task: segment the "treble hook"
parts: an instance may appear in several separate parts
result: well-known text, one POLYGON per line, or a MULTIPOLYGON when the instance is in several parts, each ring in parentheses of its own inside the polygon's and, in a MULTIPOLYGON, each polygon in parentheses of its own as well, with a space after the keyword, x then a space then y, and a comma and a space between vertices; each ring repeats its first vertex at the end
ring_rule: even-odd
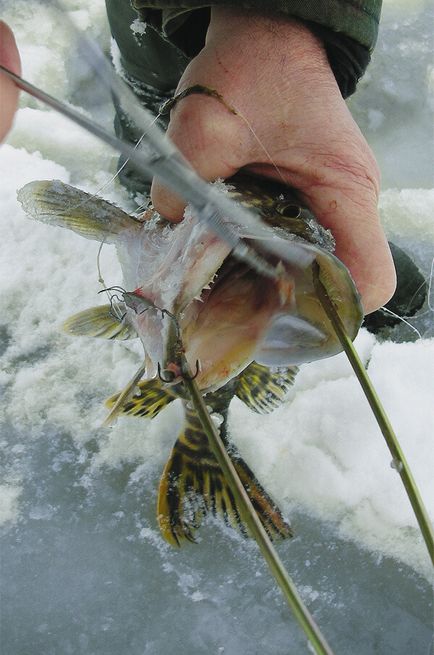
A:
POLYGON ((164 369, 166 373, 167 371, 170 375, 169 379, 165 379, 162 374, 162 369, 160 363, 158 362, 157 366, 158 376, 161 381, 168 384, 172 382, 176 377, 175 373, 173 371, 166 369, 164 369))
POLYGON ((196 369, 194 375, 191 376, 187 375, 184 372, 182 377, 184 380, 191 381, 192 381, 196 379, 200 371, 200 363, 199 359, 196 360, 195 369, 196 369))
POLYGON ((105 292, 109 294, 110 310, 110 315, 116 320, 122 323, 126 315, 126 311, 122 313, 122 316, 120 316, 120 306, 125 304, 123 296, 126 292, 122 287, 118 286, 112 286, 98 291, 98 295, 105 292), (113 291, 119 292, 122 294, 122 298, 117 295, 117 293, 113 293, 113 291), (116 307, 115 302, 118 303, 118 307, 116 307))
MULTIPOLYGON (((177 376, 175 372, 169 369, 164 369, 164 372, 170 374, 167 380, 162 374, 163 370, 159 362, 157 365, 158 376, 161 381, 167 384, 172 383, 177 376)), ((196 369, 194 375, 190 376, 183 372, 180 377, 184 380, 188 381, 192 381, 197 378, 200 371, 200 364, 199 360, 196 360, 195 369, 196 369)))
POLYGON ((116 285, 110 287, 102 289, 103 290, 98 291, 98 295, 99 294, 106 292, 115 291, 120 291, 123 295, 127 292, 126 291, 123 287, 116 285))

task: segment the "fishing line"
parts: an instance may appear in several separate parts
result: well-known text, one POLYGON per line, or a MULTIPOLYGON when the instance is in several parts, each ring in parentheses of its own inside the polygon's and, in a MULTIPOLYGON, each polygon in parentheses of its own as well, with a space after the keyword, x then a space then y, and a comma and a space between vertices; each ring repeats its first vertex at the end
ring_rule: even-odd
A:
MULTIPOLYGON (((68 207, 68 209, 75 209, 85 205, 89 201, 97 196, 109 186, 113 183, 125 167, 130 160, 129 156, 124 162, 108 180, 100 187, 93 193, 90 196, 74 207, 68 207)), ((138 148, 144 137, 146 133, 146 130, 141 136, 135 145, 134 149, 138 148)), ((154 119, 157 120, 158 116, 154 119)))
POLYGON ((149 209, 150 205, 150 201, 148 199, 148 201, 141 204, 136 207, 134 212, 133 213, 134 216, 139 220, 141 220, 140 217, 143 213, 143 210, 149 209))
POLYGON ((178 93, 172 98, 165 102, 160 108, 160 115, 165 115, 182 99, 190 95, 196 94, 201 95, 206 95, 215 99, 221 104, 232 114, 238 116, 246 125, 262 150, 265 154, 270 163, 277 173, 284 185, 287 186, 287 182, 281 172, 268 150, 256 133, 253 127, 245 115, 234 105, 227 102, 222 95, 215 89, 198 84, 191 86, 184 90, 178 93))
POLYGON ((102 250, 102 248, 105 243, 106 236, 104 238, 100 243, 98 250, 96 262, 97 264, 98 282, 104 287, 102 288, 106 288, 107 286, 102 275, 102 273, 100 263, 100 258, 102 250))
MULTIPOLYGON (((89 200, 95 197, 106 188, 115 181, 115 180, 130 161, 132 159, 127 156, 124 162, 116 171, 111 178, 107 181, 91 195, 75 207, 71 207, 74 209, 81 206, 86 204, 89 200)), ((139 148, 143 140, 152 126, 158 122, 162 115, 160 111, 151 122, 142 134, 136 143, 133 148, 135 150, 139 148)))
POLYGON ((271 155, 268 150, 259 137, 256 133, 253 127, 247 118, 238 110, 236 111, 240 117, 245 123, 260 147, 263 151, 280 178, 283 184, 287 187, 287 181, 282 174, 280 169, 273 159, 271 155))
POLYGON ((434 258, 433 258, 431 263, 431 267, 429 279, 428 292, 427 291, 428 306, 431 311, 434 312, 434 305, 431 304, 431 298, 433 282, 434 272, 434 258))
POLYGON ((397 314, 388 308, 384 306, 383 305, 380 309, 380 310, 385 312, 385 313, 389 314, 398 319, 409 327, 417 334, 420 339, 422 339, 422 336, 418 329, 403 317, 397 314))
MULTIPOLYGON (((114 175, 90 196, 74 207, 68 207, 68 210, 75 209, 85 205, 89 200, 95 198, 99 193, 112 184, 130 160, 129 156, 114 175)), ((102 248, 105 243, 106 236, 100 244, 97 255, 97 261, 98 281, 105 289, 107 286, 101 273, 100 260, 102 248)), ((145 129, 133 149, 137 149, 140 145, 147 132, 145 129)), ((160 112, 155 118, 152 124, 156 122, 161 117, 160 112)), ((136 209, 136 212, 140 211, 141 207, 147 206, 144 204, 136 209)), ((111 301, 108 291, 107 292, 108 299, 111 301)))
POLYGON ((116 287, 107 287, 107 286, 101 272, 100 259, 102 248, 105 243, 105 238, 101 242, 98 249, 97 258, 97 262, 98 282, 104 287, 98 294, 105 292, 110 305, 110 315, 121 323, 125 317, 126 311, 123 313, 121 312, 120 307, 114 304, 114 300, 116 296, 110 294, 110 290, 116 287))
POLYGON ((347 332, 336 308, 329 295, 326 287, 321 279, 321 270, 317 262, 313 262, 312 269, 314 285, 317 291, 318 297, 328 318, 332 324, 369 404, 392 456, 392 466, 396 469, 400 476, 427 548, 430 559, 434 564, 434 530, 419 490, 393 428, 368 375, 347 332))
MULTIPOLYGON (((75 205, 70 205, 65 208, 62 213, 67 213, 73 210, 75 210, 84 206, 91 200, 95 198, 103 191, 113 183, 122 171, 130 161, 130 157, 127 157, 124 162, 109 179, 105 182, 97 189, 86 198, 77 204, 75 205)), ((142 134, 136 143, 133 147, 133 151, 134 150, 138 149, 150 128, 158 121, 162 114, 158 114, 151 123, 142 134)))

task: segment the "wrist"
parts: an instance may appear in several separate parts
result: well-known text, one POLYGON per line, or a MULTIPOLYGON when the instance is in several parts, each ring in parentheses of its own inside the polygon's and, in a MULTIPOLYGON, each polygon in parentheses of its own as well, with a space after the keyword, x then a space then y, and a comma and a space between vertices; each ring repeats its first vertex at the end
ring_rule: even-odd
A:
POLYGON ((206 43, 208 47, 215 47, 222 51, 221 63, 230 69, 235 78, 237 70, 242 72, 245 65, 251 72, 255 67, 251 62, 256 62, 256 76, 258 83, 263 78, 271 74, 279 83, 283 91, 287 86, 294 90, 294 85, 306 87, 315 88, 319 86, 337 87, 322 41, 302 22, 296 19, 230 7, 212 7, 211 18, 206 43))

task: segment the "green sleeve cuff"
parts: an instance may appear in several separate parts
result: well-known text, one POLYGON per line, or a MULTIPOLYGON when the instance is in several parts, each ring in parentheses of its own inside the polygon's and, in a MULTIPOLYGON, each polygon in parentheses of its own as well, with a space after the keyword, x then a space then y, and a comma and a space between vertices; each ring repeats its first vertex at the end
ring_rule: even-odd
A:
POLYGON ((169 35, 178 28, 180 23, 186 19, 185 14, 195 9, 213 6, 237 6, 241 8, 272 13, 278 13, 298 18, 302 20, 315 23, 350 38, 371 52, 374 48, 378 33, 378 29, 382 0, 242 0, 238 1, 234 0, 189 0, 133 0, 133 6, 138 10, 150 8, 162 10, 162 28, 169 35))

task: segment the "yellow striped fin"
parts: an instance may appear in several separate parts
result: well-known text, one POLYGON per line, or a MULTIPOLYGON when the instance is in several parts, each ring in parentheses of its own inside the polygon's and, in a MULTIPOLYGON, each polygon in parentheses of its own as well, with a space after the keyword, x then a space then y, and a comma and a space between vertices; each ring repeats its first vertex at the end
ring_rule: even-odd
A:
MULTIPOLYGON (((186 424, 175 445, 167 462, 160 480, 158 496, 157 517, 162 536, 172 545, 179 546, 186 541, 195 542, 194 535, 204 516, 208 513, 221 516, 227 525, 236 529, 246 537, 249 533, 241 518, 234 497, 208 444, 208 440, 195 413, 186 409, 186 424)), ((230 454, 235 466, 265 529, 272 539, 291 537, 291 530, 277 506, 267 494, 241 456, 231 447, 230 454)))
POLYGON ((273 372, 267 367, 253 362, 238 376, 235 390, 235 394, 252 410, 259 413, 268 413, 283 403, 288 390, 293 385, 298 369, 296 366, 288 367, 277 372, 273 372))
POLYGON ((115 317, 117 312, 122 317, 122 311, 126 311, 119 305, 113 302, 113 305, 104 305, 91 308, 78 313, 68 318, 62 325, 62 330, 73 336, 84 336, 118 340, 125 340, 138 337, 136 330, 123 319, 122 321, 115 317))
MULTIPOLYGON (((174 400, 179 397, 173 387, 168 386, 158 379, 142 381, 137 384, 137 393, 129 400, 125 404, 122 408, 119 413, 152 419, 162 410, 166 407, 174 400)), ((106 400, 105 404, 108 408, 112 408, 115 404, 120 394, 119 392, 106 400)))
POLYGON ((109 243, 115 243, 117 235, 126 230, 135 230, 140 231, 142 224, 138 221, 116 206, 98 197, 66 184, 58 180, 38 181, 30 182, 18 191, 17 196, 22 205, 25 212, 33 219, 49 224, 67 228, 86 238, 109 243))

